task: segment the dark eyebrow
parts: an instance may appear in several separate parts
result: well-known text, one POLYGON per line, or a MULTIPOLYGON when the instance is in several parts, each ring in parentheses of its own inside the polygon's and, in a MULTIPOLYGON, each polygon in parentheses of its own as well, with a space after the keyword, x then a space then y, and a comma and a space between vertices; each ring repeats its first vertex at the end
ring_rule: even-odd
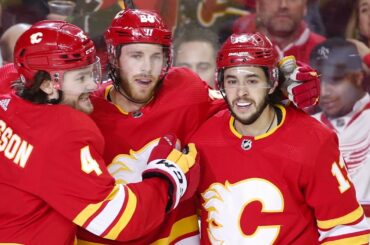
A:
MULTIPOLYGON (((243 77, 248 78, 252 78, 256 77, 259 78, 259 76, 257 74, 253 73, 252 74, 248 74, 243 77)), ((236 78, 236 76, 234 75, 229 75, 231 74, 225 76, 227 77, 224 78, 236 78)))

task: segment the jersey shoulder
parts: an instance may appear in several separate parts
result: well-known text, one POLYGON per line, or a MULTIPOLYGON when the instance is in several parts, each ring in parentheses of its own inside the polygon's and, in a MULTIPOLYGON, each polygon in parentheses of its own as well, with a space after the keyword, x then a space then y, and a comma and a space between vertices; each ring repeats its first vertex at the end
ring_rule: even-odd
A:
POLYGON ((208 92, 209 86, 203 81, 202 81, 198 75, 189 69, 184 67, 174 67, 169 70, 163 81, 163 87, 161 88, 161 92, 164 91, 167 93, 171 93, 172 92, 177 95, 181 94, 185 96, 189 96, 195 99, 200 95, 207 95, 208 98, 208 92))
POLYGON ((333 139, 337 140, 335 132, 327 127, 319 121, 301 110, 287 106, 286 110, 287 116, 286 120, 287 128, 290 132, 289 134, 296 138, 298 134, 303 144, 309 143, 313 143, 311 144, 318 145, 326 141, 329 139, 333 139))
POLYGON ((218 137, 223 137, 219 135, 221 135, 226 131, 224 130, 228 130, 228 126, 230 121, 231 115, 229 109, 224 109, 220 111, 219 111, 203 123, 193 136, 192 141, 200 144, 205 141, 209 142, 218 137))

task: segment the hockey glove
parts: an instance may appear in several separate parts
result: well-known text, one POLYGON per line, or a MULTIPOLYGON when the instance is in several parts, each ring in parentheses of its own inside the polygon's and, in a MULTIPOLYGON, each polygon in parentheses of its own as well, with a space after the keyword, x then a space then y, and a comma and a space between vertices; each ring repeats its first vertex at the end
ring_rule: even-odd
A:
POLYGON ((143 172, 143 178, 156 177, 161 177, 167 179, 170 185, 169 192, 169 201, 165 210, 169 211, 175 208, 181 200, 185 200, 193 195, 199 182, 199 164, 196 164, 197 159, 197 151, 194 144, 189 144, 184 152, 182 152, 175 148, 177 140, 173 135, 167 135, 161 138, 157 146, 153 148, 153 150, 149 158, 147 167, 143 172))
POLYGON ((299 62, 299 65, 292 73, 289 78, 292 82, 288 85, 287 90, 289 100, 293 102, 295 106, 302 109, 308 107, 316 105, 318 102, 320 94, 320 82, 319 77, 316 71, 309 66, 299 62))

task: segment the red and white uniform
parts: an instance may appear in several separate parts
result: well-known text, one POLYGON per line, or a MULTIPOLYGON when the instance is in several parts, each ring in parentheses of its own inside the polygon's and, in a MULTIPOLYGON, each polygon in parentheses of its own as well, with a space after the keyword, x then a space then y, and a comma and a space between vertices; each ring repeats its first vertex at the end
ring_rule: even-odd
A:
POLYGON ((335 131, 339 139, 339 147, 346 164, 351 179, 356 189, 357 198, 364 208, 366 216, 370 219, 370 97, 367 93, 362 99, 356 102, 352 111, 345 116, 333 119, 329 119, 321 112, 314 115, 315 118, 322 122, 330 128, 335 131))
MULTIPOLYGON (((108 169, 118 183, 137 182, 141 180, 141 174, 145 166, 140 163, 148 157, 150 150, 156 142, 152 140, 160 137, 170 132, 175 134, 180 140, 183 145, 188 143, 190 137, 205 120, 226 105, 223 100, 214 101, 209 98, 207 85, 194 73, 186 68, 171 68, 164 80, 161 88, 151 102, 136 112, 127 113, 107 100, 107 95, 112 88, 110 84, 102 90, 100 96, 92 99, 94 106, 94 111, 91 116, 100 129, 106 141, 104 160, 109 164, 108 169)), ((185 244, 195 244, 199 242, 195 200, 190 200, 182 203, 167 216, 163 224, 142 239, 133 241, 129 244, 173 244, 181 240, 185 244)), ((80 240, 103 243, 100 239, 82 232, 79 236, 80 240)))
POLYGON ((125 185, 117 184, 108 172, 101 156, 104 148, 104 139, 94 122, 85 114, 65 105, 39 105, 28 102, 11 93, 0 95, 0 197, 0 243, 10 243, 39 245, 52 244, 74 244, 76 236, 76 227, 81 226, 94 233, 110 239, 131 240, 144 235, 164 219, 165 213, 157 210, 165 210, 168 198, 166 181, 156 178, 147 179, 145 183, 125 185))
POLYGON ((282 122, 269 133, 254 137, 241 136, 233 127, 234 119, 228 110, 222 111, 206 122, 194 136, 192 140, 196 145, 199 153, 202 175, 199 190, 202 205, 201 212, 201 230, 202 244, 317 244, 331 241, 335 244, 368 244, 370 231, 363 214, 363 210, 356 200, 354 187, 348 179, 344 164, 341 162, 336 135, 302 112, 291 108, 278 107, 282 116, 282 122))
MULTIPOLYGON (((274 45, 274 47, 278 53, 280 58, 291 55, 295 56, 296 60, 309 64, 309 59, 311 51, 314 47, 325 40, 325 37, 313 32, 309 29, 304 21, 302 21, 297 35, 292 43, 288 45, 283 49, 277 45, 271 37, 270 38, 274 45)), ((252 14, 241 17, 234 22, 233 27, 233 33, 254 33, 257 31, 256 26, 256 15, 252 14)))

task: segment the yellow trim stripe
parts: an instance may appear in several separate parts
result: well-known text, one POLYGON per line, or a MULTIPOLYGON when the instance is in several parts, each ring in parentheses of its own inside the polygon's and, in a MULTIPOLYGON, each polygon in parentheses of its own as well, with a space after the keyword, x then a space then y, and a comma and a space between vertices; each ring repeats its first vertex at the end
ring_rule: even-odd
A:
POLYGON ((16 243, 0 243, 0 245, 22 245, 24 244, 16 243))
MULTIPOLYGON (((113 85, 108 85, 105 89, 104 93, 104 97, 107 101, 108 100, 108 96, 110 92, 111 89, 115 89, 113 87, 113 85)), ((125 111, 116 104, 112 102, 113 104, 122 114, 127 115, 128 115, 128 112, 125 111)))
POLYGON ((317 224, 320 229, 330 229, 338 225, 342 225, 352 223, 359 219, 364 213, 362 208, 360 205, 357 209, 346 215, 339 218, 328 220, 323 221, 317 220, 317 224))
MULTIPOLYGON (((283 125, 286 119, 286 110, 284 106, 278 104, 274 105, 274 106, 281 110, 282 114, 282 119, 280 123, 274 128, 267 133, 262 134, 254 137, 255 140, 258 140, 266 137, 272 134, 279 128, 283 125)), ((229 121, 229 125, 231 132, 238 138, 240 139, 244 136, 238 132, 235 128, 234 126, 235 118, 232 116, 231 116, 229 121)))
POLYGON ((277 104, 274 106, 281 110, 282 114, 282 119, 280 123, 275 127, 266 133, 259 135, 255 137, 255 140, 258 140, 266 137, 272 134, 279 128, 284 124, 286 116, 286 111, 285 107, 284 107, 281 105, 277 104))
POLYGON ((238 132, 235 128, 234 126, 235 118, 232 116, 231 115, 229 122, 229 126, 231 131, 237 138, 241 139, 243 135, 238 132))
POLYGON ((130 221, 136 209, 137 203, 137 198, 135 194, 127 187, 128 196, 127 200, 127 204, 125 209, 123 213, 116 224, 104 238, 115 240, 130 221))
POLYGON ((334 241, 330 241, 322 243, 322 245, 340 245, 357 244, 369 244, 370 234, 366 234, 364 235, 363 235, 355 237, 346 238, 334 241))
POLYGON ((119 186, 117 185, 116 185, 106 199, 101 202, 94 204, 90 204, 77 215, 73 221, 76 224, 80 226, 83 226, 88 219, 100 209, 104 202, 114 199, 117 194, 119 190, 119 186))
POLYGON ((153 245, 165 245, 169 244, 174 241, 180 237, 190 233, 193 233, 199 230, 198 223, 198 219, 197 215, 193 215, 182 219, 176 222, 172 227, 171 232, 168 237, 160 239, 150 244, 153 245))

